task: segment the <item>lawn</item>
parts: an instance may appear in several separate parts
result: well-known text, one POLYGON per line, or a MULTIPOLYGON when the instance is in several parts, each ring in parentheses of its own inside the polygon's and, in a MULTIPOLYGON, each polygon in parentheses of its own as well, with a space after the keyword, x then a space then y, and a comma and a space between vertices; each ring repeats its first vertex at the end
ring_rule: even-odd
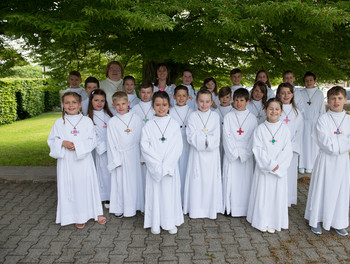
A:
POLYGON ((56 166, 56 160, 50 157, 49 156, 49 148, 47 144, 47 139, 53 124, 55 120, 61 116, 61 113, 56 113, 53 112, 49 113, 45 113, 33 118, 28 119, 15 122, 11 124, 0 126, 0 166, 56 166))

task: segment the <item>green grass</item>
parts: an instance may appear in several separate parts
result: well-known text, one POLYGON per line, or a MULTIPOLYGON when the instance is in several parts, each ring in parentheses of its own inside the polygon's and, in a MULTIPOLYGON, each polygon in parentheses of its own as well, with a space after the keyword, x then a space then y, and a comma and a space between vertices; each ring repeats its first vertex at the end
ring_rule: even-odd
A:
POLYGON ((56 160, 50 157, 49 156, 49 148, 47 144, 47 139, 52 127, 54 121, 60 117, 62 113, 55 113, 45 113, 33 118, 28 119, 15 122, 11 124, 0 126, 0 166, 56 166, 56 160))

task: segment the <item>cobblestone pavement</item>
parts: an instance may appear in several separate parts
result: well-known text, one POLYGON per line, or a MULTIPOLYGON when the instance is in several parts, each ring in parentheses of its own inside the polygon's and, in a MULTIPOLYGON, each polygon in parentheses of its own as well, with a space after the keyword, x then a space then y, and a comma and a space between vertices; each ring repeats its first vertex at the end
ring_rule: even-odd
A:
POLYGON ((303 217, 308 186, 304 183, 299 185, 299 194, 298 205, 289 209, 290 221, 289 229, 275 234, 262 233, 252 228, 244 218, 235 218, 218 215, 217 220, 199 219, 189 219, 186 215, 185 222, 179 229, 177 235, 171 235, 164 231, 159 235, 154 235, 143 228, 143 218, 140 214, 136 217, 117 219, 105 212, 108 221, 106 225, 102 225, 90 220, 84 229, 79 230, 73 225, 62 227, 55 223, 56 199, 56 186, 55 182, 43 183, 14 183, 2 181, 0 187, 0 263, 142 263, 264 263, 350 263, 350 244, 349 239, 338 236, 334 231, 329 232, 325 231, 323 235, 317 236, 312 233, 303 217))

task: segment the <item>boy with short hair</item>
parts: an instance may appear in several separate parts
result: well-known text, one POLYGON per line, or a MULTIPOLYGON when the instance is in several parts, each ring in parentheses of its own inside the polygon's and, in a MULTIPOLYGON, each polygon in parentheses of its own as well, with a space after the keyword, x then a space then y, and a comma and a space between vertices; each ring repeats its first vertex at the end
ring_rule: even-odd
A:
POLYGON ((82 110, 84 115, 87 115, 88 113, 88 109, 89 99, 91 92, 97 89, 99 89, 99 82, 97 78, 91 76, 87 78, 84 83, 84 89, 87 95, 86 99, 82 100, 82 110))
POLYGON ((230 79, 232 82, 231 91, 232 89, 232 98, 235 91, 240 88, 244 88, 241 83, 242 77, 242 72, 239 68, 235 68, 230 71, 230 79))
POLYGON ((295 93, 295 101, 298 109, 302 112, 304 120, 304 128, 303 133, 302 146, 299 161, 299 173, 311 173, 319 149, 315 141, 312 136, 316 123, 320 115, 325 114, 325 106, 323 93, 315 87, 316 82, 317 82, 315 73, 310 72, 306 72, 303 79, 304 80, 305 88, 298 91, 298 93, 295 93))
POLYGON ((284 72, 282 76, 283 78, 283 83, 289 83, 294 86, 295 78, 295 76, 293 72, 289 70, 288 70, 284 72))
POLYGON ((316 234, 322 234, 321 222, 324 230, 329 230, 331 227, 335 229, 336 233, 342 236, 348 235, 347 231, 349 215, 349 202, 350 168, 349 158, 350 144, 350 117, 343 109, 344 105, 347 101, 346 96, 346 90, 339 86, 333 86, 327 93, 327 97, 330 108, 325 114, 321 115, 316 124, 315 132, 317 143, 320 149, 314 167, 311 179, 305 213, 305 218, 309 220, 312 232, 316 234))
POLYGON ((110 213, 114 213, 117 218, 125 217, 131 217, 135 215, 137 210, 144 211, 144 192, 142 184, 142 179, 140 158, 141 154, 140 147, 140 143, 142 127, 142 120, 135 114, 128 111, 129 102, 126 92, 117 92, 112 95, 113 106, 117 113, 108 123, 107 130, 107 143, 108 169, 111 174, 111 180, 110 213))
POLYGON ((154 85, 150 82, 145 82, 141 84, 139 93, 140 95, 141 101, 133 107, 132 111, 140 117, 143 121, 143 125, 145 125, 148 121, 153 119, 155 114, 155 112, 152 106, 153 86, 154 85))
POLYGON ((128 96, 128 101, 129 99, 130 104, 128 109, 131 110, 134 106, 140 102, 140 100, 137 96, 135 92, 136 82, 134 77, 132 76, 125 76, 123 80, 123 87, 128 96))
POLYGON ((225 151, 223 166, 223 181, 224 205, 227 213, 234 217, 246 216, 247 212, 250 192, 253 174, 253 166, 252 137, 254 131, 258 124, 256 118, 246 107, 249 101, 249 93, 245 88, 240 88, 234 92, 233 103, 235 108, 225 116, 223 128, 223 144, 225 151))
POLYGON ((81 75, 79 71, 72 71, 69 73, 68 80, 69 85, 70 83, 70 88, 67 89, 60 92, 60 96, 61 98, 63 94, 67 92, 74 92, 80 95, 83 102, 88 97, 87 93, 80 87, 80 85, 82 81, 81 75))

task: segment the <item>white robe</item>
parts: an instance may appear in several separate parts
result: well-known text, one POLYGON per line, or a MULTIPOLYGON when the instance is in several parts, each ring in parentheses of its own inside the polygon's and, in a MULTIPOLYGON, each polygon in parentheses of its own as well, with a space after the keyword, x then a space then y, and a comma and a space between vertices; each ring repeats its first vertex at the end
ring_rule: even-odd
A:
MULTIPOLYGON (((218 95, 216 95, 213 93, 212 92, 212 97, 213 103, 214 101, 217 107, 220 105, 220 101, 218 95)), ((215 109, 212 105, 211 110, 215 110, 216 108, 215 109)))
POLYGON ((216 219, 218 213, 223 213, 222 181, 221 177, 220 156, 220 116, 215 112, 210 110, 203 112, 197 110, 190 115, 188 121, 188 125, 186 133, 190 148, 189 158, 186 176, 184 195, 184 214, 189 213, 190 218, 205 218, 216 219), (207 132, 203 132, 204 124, 206 123, 207 132))
POLYGON ((192 86, 193 85, 189 85, 181 84, 187 87, 188 89, 189 98, 186 103, 186 104, 194 110, 197 110, 198 108, 198 104, 197 106, 196 99, 197 91, 194 90, 192 86))
POLYGON ((232 95, 231 93, 232 99, 233 102, 234 92, 240 88, 244 88, 247 89, 241 85, 236 86, 232 85, 231 87, 232 95))
POLYGON ((130 103, 129 107, 127 108, 130 110, 137 104, 140 102, 140 99, 138 98, 136 94, 128 94, 128 100, 130 103))
POLYGON ((108 152, 108 169, 111 173, 111 188, 110 205, 109 212, 117 215, 122 214, 126 217, 130 217, 136 215, 136 210, 144 211, 144 193, 142 183, 141 165, 140 156, 140 143, 142 124, 141 120, 134 112, 129 112, 123 115, 118 114, 109 120, 107 132, 108 152), (124 124, 129 124, 130 132, 127 132, 127 125, 124 124))
POLYGON ((161 228, 165 230, 170 230, 182 224, 184 220, 181 203, 181 191, 178 161, 182 152, 182 138, 179 123, 169 116, 164 117, 155 117, 154 120, 148 122, 142 129, 141 150, 147 166, 145 201, 145 207, 144 228, 150 228, 156 232, 161 228), (162 133, 166 139, 164 142, 161 141, 162 133))
POLYGON ((111 183, 111 175, 107 167, 108 162, 107 155, 107 125, 111 117, 102 110, 98 111, 94 110, 94 117, 95 129, 97 140, 97 145, 95 151, 94 150, 96 168, 99 184, 99 188, 101 199, 101 201, 110 201, 111 183))
POLYGON ((123 84, 123 79, 121 79, 118 81, 113 81, 109 78, 100 82, 100 88, 105 91, 106 95, 106 100, 107 98, 108 105, 113 114, 117 113, 116 112, 114 108, 112 106, 113 103, 112 98, 113 94, 118 91, 124 91, 123 84))
POLYGON ((256 117, 247 110, 241 111, 234 110, 226 115, 224 119, 223 132, 223 144, 225 149, 225 153, 223 165, 223 180, 224 206, 227 213, 237 217, 240 216, 246 216, 247 212, 252 179, 253 177, 253 163, 252 140, 252 136, 254 131, 257 126, 257 122, 256 117), (236 121, 238 117, 239 123, 236 121))
POLYGON ((288 127, 290 131, 293 150, 293 157, 289 168, 288 169, 288 205, 291 206, 291 204, 297 204, 297 191, 298 169, 298 158, 300 154, 301 150, 302 137, 303 127, 303 118, 301 112, 298 110, 293 108, 291 104, 283 104, 283 110, 282 114, 279 119, 280 121, 285 123, 288 127))
POLYGON ((82 110, 83 115, 87 116, 88 112, 88 110, 89 98, 87 98, 83 100, 81 104, 82 110))
MULTIPOLYGON (((163 91, 167 92, 167 93, 169 96, 171 105, 173 106, 177 103, 176 102, 173 98, 174 92, 174 88, 175 90, 176 86, 175 84, 171 84, 170 86, 166 85, 166 87, 163 91)), ((159 88, 156 86, 154 86, 153 92, 155 92, 159 91, 159 88)))
POLYGON ((271 99, 269 98, 274 98, 275 96, 275 92, 271 89, 273 88, 271 88, 266 85, 267 91, 267 100, 271 99))
POLYGON ((188 123, 188 119, 189 115, 194 111, 187 105, 183 106, 178 106, 176 105, 170 109, 170 116, 174 119, 180 124, 180 128, 182 136, 183 148, 182 153, 179 160, 179 167, 181 183, 181 193, 182 203, 184 199, 184 188, 188 162, 190 145, 187 141, 186 131, 188 123))
POLYGON ((287 172, 293 155, 290 134, 288 127, 279 121, 275 123, 270 123, 267 121, 257 127, 253 135, 253 151, 256 162, 248 208, 247 216, 247 220, 251 223, 253 227, 263 231, 267 227, 279 231, 283 228, 288 229, 288 201, 287 178, 287 172), (276 142, 272 144, 272 136, 267 128, 268 127, 273 135, 276 133, 275 138, 276 142), (279 168, 274 172, 271 171, 279 164, 279 168))
POLYGON ((324 97, 322 92, 316 88, 304 88, 295 93, 295 101, 298 108, 302 113, 304 121, 303 138, 302 147, 300 155, 299 164, 299 168, 304 168, 308 170, 312 170, 319 149, 315 141, 312 137, 313 131, 319 116, 325 113, 325 108, 324 97), (307 103, 312 96, 312 102, 310 105, 307 103))
POLYGON ((343 134, 337 135, 335 133, 337 128, 340 124, 344 116, 345 112, 336 113, 329 110, 326 114, 321 115, 316 125, 314 136, 320 149, 312 173, 305 213, 305 218, 309 220, 309 226, 316 227, 318 223, 322 222, 324 230, 329 230, 331 226, 336 229, 348 228, 349 210, 350 167, 349 161, 350 141, 350 116, 346 115, 344 120, 339 129, 343 134), (332 116, 337 126, 334 123, 331 117, 332 116))
POLYGON ((252 99, 252 101, 251 99, 247 105, 247 109, 257 118, 258 124, 262 124, 266 119, 266 115, 263 108, 262 101, 256 101, 252 99))
POLYGON ((57 192, 58 196, 57 203, 56 223, 62 226, 77 223, 85 223, 92 218, 97 221, 99 215, 103 215, 103 211, 101 203, 97 177, 94 163, 91 152, 96 147, 96 137, 92 120, 79 114, 80 115, 65 115, 65 124, 62 118, 56 119, 47 141, 50 148, 50 156, 57 159, 57 192), (64 140, 73 142, 75 147, 75 151, 71 151, 61 146, 64 140), (74 126, 75 124, 77 133, 73 134, 73 126, 66 120, 68 119, 74 126))

